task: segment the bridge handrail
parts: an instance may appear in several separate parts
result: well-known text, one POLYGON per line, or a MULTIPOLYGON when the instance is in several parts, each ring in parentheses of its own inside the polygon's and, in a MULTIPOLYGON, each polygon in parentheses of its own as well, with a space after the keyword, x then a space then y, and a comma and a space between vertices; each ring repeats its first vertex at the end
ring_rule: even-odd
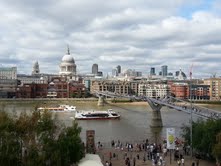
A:
POLYGON ((145 96, 137 96, 123 95, 117 94, 113 92, 105 91, 96 91, 96 94, 112 97, 117 97, 134 99, 139 100, 146 101, 147 103, 147 99, 148 99, 155 103, 159 104, 179 110, 187 113, 190 114, 191 112, 196 115, 203 118, 216 119, 221 119, 221 112, 215 110, 200 106, 197 106, 184 100, 175 98, 176 97, 171 96, 167 96, 163 99, 158 99, 152 98, 145 96), (174 104, 176 103, 170 104, 172 103, 170 99, 173 99, 180 102, 184 102, 184 104, 182 105, 174 104), (189 106, 185 105, 188 104, 189 104, 189 106))
MULTIPOLYGON (((192 103, 193 106, 198 108, 205 109, 209 111, 214 111, 212 112, 221 113, 219 111, 208 108, 202 106, 196 105, 192 103)), ((169 97, 178 101, 184 102, 188 104, 191 104, 191 101, 188 102, 184 100, 175 98, 176 97, 170 96, 169 97)))
POLYGON ((206 110, 203 106, 202 108, 204 108, 203 110, 199 110, 194 107, 196 107, 195 104, 193 108, 193 105, 191 109, 191 107, 186 107, 185 105, 185 107, 178 105, 174 104, 174 103, 172 104, 164 102, 163 101, 151 98, 150 98, 153 102, 168 106, 173 108, 176 107, 176 109, 180 110, 187 113, 191 113, 192 110, 192 113, 198 116, 203 117, 215 119, 217 119, 221 118, 221 112, 216 113, 213 109, 212 112, 210 108, 210 112, 207 108, 206 110))

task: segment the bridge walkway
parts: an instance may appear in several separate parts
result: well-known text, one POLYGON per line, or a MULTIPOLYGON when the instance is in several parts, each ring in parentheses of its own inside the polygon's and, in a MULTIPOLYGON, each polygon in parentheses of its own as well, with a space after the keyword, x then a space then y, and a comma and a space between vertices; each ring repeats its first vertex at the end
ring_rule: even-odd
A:
POLYGON ((158 99, 152 98, 145 96, 138 96, 122 95, 107 91, 103 92, 99 91, 96 91, 96 95, 99 96, 105 96, 115 98, 128 98, 134 100, 148 101, 148 100, 156 104, 160 104, 160 105, 169 107, 169 108, 184 112, 190 114, 192 113, 193 114, 199 117, 209 119, 221 119, 221 111, 219 111, 196 105, 190 102, 175 98, 175 97, 170 96, 166 96, 166 97, 162 99, 158 99))

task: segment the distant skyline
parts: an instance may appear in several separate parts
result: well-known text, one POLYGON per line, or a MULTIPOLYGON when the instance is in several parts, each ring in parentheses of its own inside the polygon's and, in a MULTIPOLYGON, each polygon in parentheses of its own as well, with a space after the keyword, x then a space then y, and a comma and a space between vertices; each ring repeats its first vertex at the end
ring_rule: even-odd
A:
POLYGON ((217 77, 221 75, 221 0, 160 0, 156 1, 150 0, 125 0, 115 1, 93 0, 64 0, 60 1, 46 0, 8 0, 0 2, 0 12, 1 16, 0 23, 0 65, 5 66, 17 66, 18 73, 31 74, 33 63, 38 60, 41 73, 58 73, 61 60, 64 55, 67 51, 67 44, 69 45, 71 54, 74 57, 78 73, 90 73, 92 65, 95 63, 99 65, 99 70, 109 74, 115 66, 121 65, 123 71, 130 68, 142 72, 144 76, 149 73, 151 67, 155 67, 157 74, 163 65, 168 65, 168 72, 175 72, 181 68, 187 75, 193 63, 193 77, 209 77, 216 73, 217 77))

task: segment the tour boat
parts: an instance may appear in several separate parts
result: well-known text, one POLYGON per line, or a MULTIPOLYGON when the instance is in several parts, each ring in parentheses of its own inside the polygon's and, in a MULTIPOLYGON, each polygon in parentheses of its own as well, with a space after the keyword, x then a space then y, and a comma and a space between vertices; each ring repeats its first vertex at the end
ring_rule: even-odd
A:
POLYGON ((60 105, 57 107, 40 107, 36 110, 41 111, 45 111, 43 110, 54 112, 75 112, 76 110, 76 106, 64 105, 60 105))
POLYGON ((120 119, 120 115, 117 113, 113 111, 111 110, 113 109, 109 109, 106 111, 76 111, 75 115, 75 119, 80 120, 97 120, 102 119, 100 120, 109 119, 120 119))

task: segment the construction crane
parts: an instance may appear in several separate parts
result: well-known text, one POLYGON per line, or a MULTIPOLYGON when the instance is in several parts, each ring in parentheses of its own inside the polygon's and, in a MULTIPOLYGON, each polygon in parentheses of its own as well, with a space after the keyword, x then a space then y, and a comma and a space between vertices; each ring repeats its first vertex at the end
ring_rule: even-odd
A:
POLYGON ((192 75, 193 63, 190 68, 189 75, 191 81, 192 79, 192 75))

